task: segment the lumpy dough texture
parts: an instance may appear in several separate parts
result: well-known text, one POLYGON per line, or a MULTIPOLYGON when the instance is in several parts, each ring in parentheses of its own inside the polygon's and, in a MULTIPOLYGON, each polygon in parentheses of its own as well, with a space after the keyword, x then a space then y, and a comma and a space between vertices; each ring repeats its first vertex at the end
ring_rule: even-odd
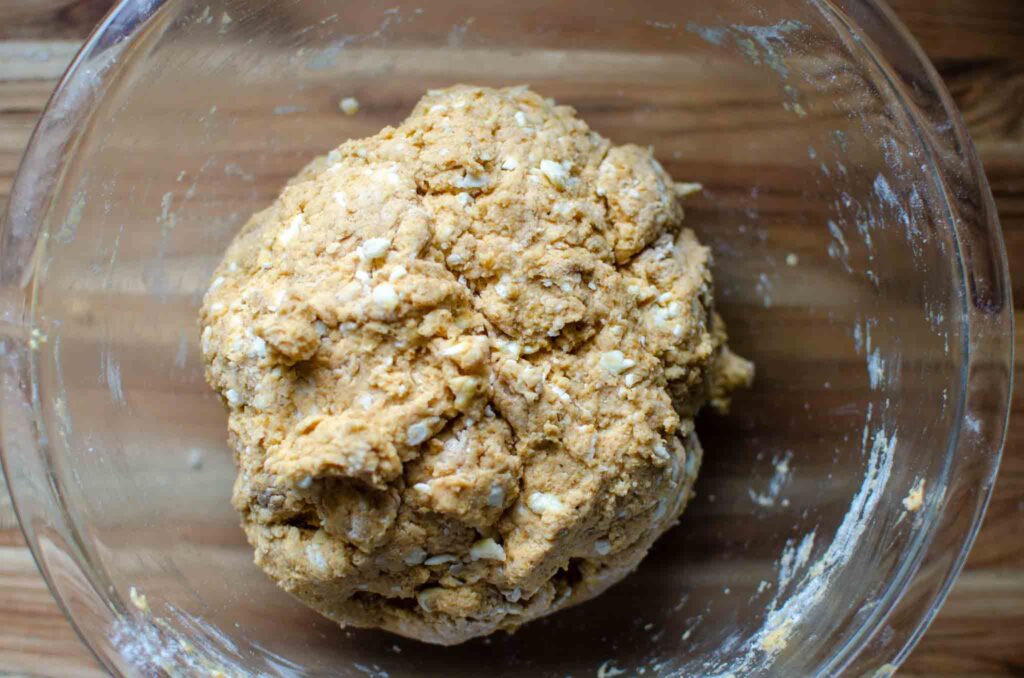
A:
POLYGON ((433 643, 452 644, 528 621, 595 596, 626 575, 685 508, 702 457, 692 418, 705 401, 725 409, 730 390, 751 380, 752 365, 728 351, 723 321, 714 313, 709 251, 683 228, 678 188, 646 147, 613 146, 574 114, 525 88, 495 89, 459 86, 428 93, 400 126, 343 145, 299 172, 269 208, 254 215, 234 240, 217 270, 201 309, 202 347, 207 379, 229 406, 229 433, 239 472, 232 496, 258 563, 283 588, 339 624, 381 628, 433 643))

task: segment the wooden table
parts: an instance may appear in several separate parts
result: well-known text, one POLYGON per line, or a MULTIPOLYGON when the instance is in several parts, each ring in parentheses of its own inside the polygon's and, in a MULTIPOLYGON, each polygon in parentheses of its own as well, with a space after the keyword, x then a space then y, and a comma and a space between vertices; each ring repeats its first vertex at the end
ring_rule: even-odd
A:
MULTIPOLYGON (((937 65, 962 110, 986 168, 999 209, 1015 282, 1017 345, 1015 415, 1024 411, 1024 276, 1024 112, 1024 3, 1019 0, 890 0, 893 6, 937 65)), ((1024 418, 1012 418, 1001 473, 986 520, 966 568, 940 614, 899 674, 905 676, 925 675, 1024 676, 1024 418)), ((0 0, 0 213, 4 208, 20 155, 56 81, 87 34, 112 3, 108 0, 0 0)), ((0 673, 58 676, 104 675, 63 617, 37 571, 16 524, 5 487, 0 491, 0 673)))

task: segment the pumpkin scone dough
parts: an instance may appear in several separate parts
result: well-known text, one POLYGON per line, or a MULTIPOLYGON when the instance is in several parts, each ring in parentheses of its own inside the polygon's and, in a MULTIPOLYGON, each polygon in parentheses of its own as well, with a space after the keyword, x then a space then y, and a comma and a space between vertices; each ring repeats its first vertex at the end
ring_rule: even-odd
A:
POLYGON ((283 588, 339 624, 381 628, 428 642, 450 644, 505 629, 593 597, 624 577, 682 513, 702 458, 692 419, 705 402, 724 410, 731 390, 752 380, 753 366, 728 350, 724 325, 714 311, 709 251, 685 228, 679 200, 690 186, 676 185, 646 147, 612 145, 564 107, 521 87, 504 89, 458 86, 428 93, 403 123, 365 139, 350 141, 304 168, 267 209, 254 215, 232 243, 216 272, 200 312, 206 377, 229 407, 229 435, 239 471, 232 497, 259 565, 283 588))

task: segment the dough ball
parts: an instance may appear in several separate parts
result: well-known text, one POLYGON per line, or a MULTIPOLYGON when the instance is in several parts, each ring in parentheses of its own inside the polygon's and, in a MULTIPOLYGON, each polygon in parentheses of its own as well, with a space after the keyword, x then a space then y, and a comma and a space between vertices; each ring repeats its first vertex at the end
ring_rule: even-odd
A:
POLYGON ((259 565, 285 589, 339 623, 381 628, 429 642, 451 644, 526 622, 596 595, 626 575, 681 513, 691 493, 702 454, 692 419, 706 401, 723 410, 733 389, 750 381, 753 366, 727 349, 725 327, 714 311, 710 254, 686 228, 674 184, 648 148, 611 145, 574 114, 524 88, 493 89, 458 86, 428 93, 400 126, 342 145, 291 179, 271 207, 253 216, 236 238, 215 273, 201 310, 202 348, 208 382, 224 397, 239 473, 232 496, 259 565))

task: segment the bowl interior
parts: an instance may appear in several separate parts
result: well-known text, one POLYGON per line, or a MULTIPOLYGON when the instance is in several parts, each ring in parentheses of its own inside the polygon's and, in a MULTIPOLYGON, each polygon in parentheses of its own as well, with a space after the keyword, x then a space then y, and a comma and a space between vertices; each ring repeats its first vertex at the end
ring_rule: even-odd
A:
POLYGON ((94 588, 104 592, 117 620, 93 635, 114 666, 221 666, 255 673, 328 672, 338 675, 480 675, 480 657, 496 657, 487 670, 502 675, 723 674, 809 675, 838 666, 875 631, 907 580, 949 487, 949 465, 965 380, 964 284, 945 189, 912 110, 871 49, 830 5, 792 1, 739 2, 440 2, 252 3, 167 1, 143 26, 111 24, 106 35, 132 35, 105 48, 107 86, 67 157, 33 272, 34 400, 50 467, 94 588), (700 181, 707 190, 687 202, 687 223, 714 252, 717 301, 738 352, 757 362, 756 386, 736 396, 730 416, 702 415, 698 428, 707 452, 695 502, 634 575, 597 600, 506 634, 443 650, 377 632, 337 628, 279 590, 257 568, 229 501, 234 472, 222 404, 204 382, 195 316, 210 273, 241 223, 272 200, 286 179, 313 156, 402 119, 425 90, 460 82, 500 86, 523 83, 576 109, 591 126, 618 143, 648 144, 677 181, 700 181), (352 96, 361 103, 358 115, 343 115, 338 100, 352 96), (148 614, 128 600, 131 586, 148 599, 148 614))

